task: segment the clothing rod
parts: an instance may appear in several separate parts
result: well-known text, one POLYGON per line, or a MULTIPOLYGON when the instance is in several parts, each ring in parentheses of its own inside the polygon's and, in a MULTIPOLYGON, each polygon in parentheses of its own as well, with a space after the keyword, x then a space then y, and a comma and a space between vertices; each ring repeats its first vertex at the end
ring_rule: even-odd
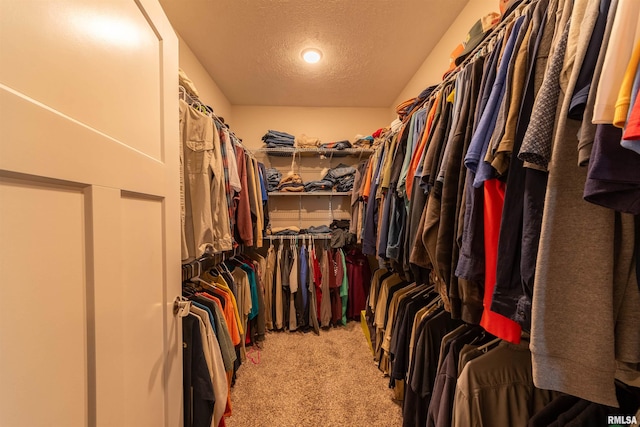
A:
POLYGON ((239 254, 245 252, 246 249, 244 245, 237 245, 234 249, 222 252, 209 253, 205 253, 200 257, 189 262, 182 263, 182 281, 185 282, 205 271, 210 269, 239 254))

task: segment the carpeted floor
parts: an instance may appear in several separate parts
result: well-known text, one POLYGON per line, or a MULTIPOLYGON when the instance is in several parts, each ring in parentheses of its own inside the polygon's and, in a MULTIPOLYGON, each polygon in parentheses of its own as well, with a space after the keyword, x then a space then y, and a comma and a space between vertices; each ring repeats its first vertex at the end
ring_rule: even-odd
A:
POLYGON ((228 427, 295 427, 308 426, 319 427, 346 426, 389 427, 402 425, 401 407, 392 401, 393 392, 388 387, 389 378, 384 378, 375 363, 359 323, 350 321, 346 327, 322 331, 320 335, 282 332, 268 334, 262 350, 251 350, 247 359, 238 372, 236 383, 232 391, 233 415, 225 421, 228 427))

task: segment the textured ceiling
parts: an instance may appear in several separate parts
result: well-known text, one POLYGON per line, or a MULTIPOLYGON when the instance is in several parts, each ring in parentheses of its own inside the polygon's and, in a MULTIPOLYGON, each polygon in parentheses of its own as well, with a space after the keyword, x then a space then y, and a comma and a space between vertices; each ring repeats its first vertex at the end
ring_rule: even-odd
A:
POLYGON ((233 105, 364 107, 389 107, 469 0, 159 0, 171 23, 233 105), (315 46, 323 51, 323 60, 317 64, 305 64, 300 57, 301 50, 315 46))

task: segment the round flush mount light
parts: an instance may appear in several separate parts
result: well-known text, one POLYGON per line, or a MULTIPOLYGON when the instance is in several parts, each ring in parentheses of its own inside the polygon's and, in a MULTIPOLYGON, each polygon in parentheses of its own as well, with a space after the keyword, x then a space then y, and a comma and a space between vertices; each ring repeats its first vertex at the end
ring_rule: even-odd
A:
POLYGON ((313 48, 310 48, 303 50, 301 54, 304 61, 311 64, 315 64, 315 63, 319 62, 322 57, 322 54, 320 50, 313 48))

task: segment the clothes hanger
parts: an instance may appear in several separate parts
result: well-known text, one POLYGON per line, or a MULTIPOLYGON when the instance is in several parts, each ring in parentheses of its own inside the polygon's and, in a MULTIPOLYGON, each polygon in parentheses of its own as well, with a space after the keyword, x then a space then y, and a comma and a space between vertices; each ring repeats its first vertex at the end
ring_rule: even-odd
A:
POLYGON ((245 260, 241 259, 241 254, 239 253, 235 253, 228 259, 228 263, 230 263, 237 266, 241 266, 242 264, 246 264, 245 260))
POLYGON ((226 273, 230 275, 231 275, 231 270, 229 270, 227 265, 223 262, 221 262, 215 267, 218 268, 221 273, 221 274, 226 273))
POLYGON ((197 275, 196 275, 190 279, 190 282, 196 285, 200 285, 204 284, 210 286, 212 286, 212 284, 202 279, 200 276, 202 272, 202 266, 199 260, 195 260, 198 267, 198 271, 197 275))
POLYGON ((423 284, 425 285, 421 285, 417 288, 417 293, 416 293, 411 297, 414 299, 421 298, 419 297, 426 296, 435 291, 435 287, 433 285, 427 284, 423 284))
POLYGON ((485 353, 493 348, 493 346, 494 346, 500 342, 501 340, 500 338, 496 338, 496 339, 489 341, 489 342, 478 347, 477 350, 482 352, 485 353))
POLYGON ((468 344, 472 345, 484 341, 487 336, 487 334, 486 330, 483 329, 479 335, 473 338, 471 342, 468 344))
POLYGON ((435 298, 431 301, 428 303, 426 307, 429 309, 443 304, 442 299, 442 298, 438 293, 435 298))

